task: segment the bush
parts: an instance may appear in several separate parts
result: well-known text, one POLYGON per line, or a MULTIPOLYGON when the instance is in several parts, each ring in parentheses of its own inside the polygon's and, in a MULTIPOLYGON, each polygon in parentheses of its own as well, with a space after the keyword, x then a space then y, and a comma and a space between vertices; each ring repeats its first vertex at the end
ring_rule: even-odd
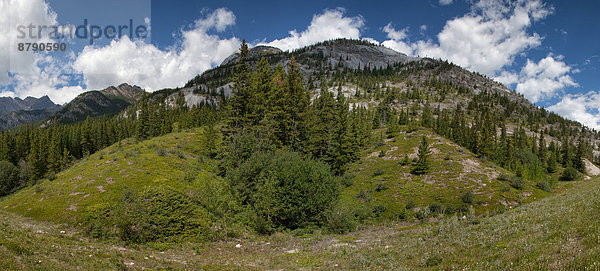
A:
POLYGON ((551 185, 548 181, 540 181, 536 183, 536 187, 537 187, 542 190, 547 192, 551 192, 553 191, 551 185))
POLYGON ((351 173, 347 173, 341 178, 341 182, 344 187, 348 187, 353 185, 354 184, 354 180, 356 176, 356 175, 351 173))
POLYGON ((470 191, 468 191, 462 194, 461 198, 464 203, 470 204, 473 203, 475 195, 470 191))
POLYGON ((256 212, 257 218, 267 224, 267 230, 281 227, 295 229, 311 223, 322 224, 325 220, 326 212, 338 199, 339 189, 337 181, 326 164, 316 160, 302 158, 300 154, 292 152, 279 151, 274 153, 257 152, 253 155, 236 170, 230 176, 232 184, 245 204, 250 205, 256 212))
POLYGON ((405 154, 404 158, 400 161, 400 165, 403 166, 409 165, 411 162, 411 161, 408 156, 408 154, 405 154))
POLYGON ((509 182, 512 187, 516 189, 522 190, 525 186, 525 183, 521 177, 514 176, 510 178, 509 182))
POLYGON ((430 204, 429 208, 430 212, 435 214, 439 214, 443 213, 444 209, 443 205, 439 204, 441 203, 433 202, 435 203, 430 204))
POLYGON ((10 193, 19 186, 19 172, 18 168, 11 163, 6 161, 0 161, 0 196, 6 195, 10 193))
MULTIPOLYGON (((522 190, 525 186, 525 183, 522 177, 516 176, 512 176, 505 174, 500 174, 500 176, 496 178, 498 179, 496 180, 504 181, 508 181, 510 185, 511 186, 516 189, 522 190)), ((509 190, 503 190, 505 192, 509 190)))
POLYGON ((116 213, 115 221, 118 231, 118 236, 124 241, 134 243, 138 243, 167 240, 170 238, 189 238, 196 241, 208 240, 210 229, 208 221, 209 213, 204 209, 191 201, 189 197, 181 193, 166 187, 159 186, 157 187, 152 187, 138 195, 134 192, 130 190, 126 190, 122 196, 121 205, 117 208, 116 213))
POLYGON ((502 181, 509 181, 511 177, 507 174, 504 173, 500 174, 497 178, 497 180, 502 181))
POLYGON ((387 209, 387 207, 385 205, 379 204, 373 208, 374 217, 380 217, 387 209))
POLYGON ((156 154, 161 157, 167 157, 167 150, 164 148, 159 148, 156 150, 156 154))
POLYGON ((429 218, 430 212, 429 208, 427 207, 420 210, 416 213, 415 212, 415 217, 423 222, 425 222, 426 219, 429 218))
POLYGON ((579 172, 574 168, 572 167, 567 167, 562 173, 562 174, 560 178, 561 181, 572 181, 577 180, 580 176, 579 172))
POLYGON ((387 185, 384 183, 378 183, 376 188, 375 190, 376 192, 380 192, 388 189, 387 185))
POLYGON ((357 223, 356 219, 353 214, 353 212, 345 208, 338 207, 333 209, 328 213, 327 217, 326 226, 328 230, 334 233, 341 234, 352 231, 356 229, 357 223))
POLYGON ((385 170, 381 168, 376 168, 374 171, 373 176, 379 176, 384 174, 385 172, 385 170))
POLYGON ((54 171, 50 171, 46 173, 46 178, 51 181, 52 181, 56 179, 56 175, 54 171))

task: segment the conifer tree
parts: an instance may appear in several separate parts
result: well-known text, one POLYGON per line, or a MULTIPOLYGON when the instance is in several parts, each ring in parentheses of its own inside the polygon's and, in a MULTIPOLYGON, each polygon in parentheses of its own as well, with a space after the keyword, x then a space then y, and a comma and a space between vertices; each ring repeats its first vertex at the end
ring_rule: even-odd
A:
POLYGON ((562 163, 564 167, 568 167, 572 165, 572 158, 571 149, 569 145, 569 138, 566 136, 564 136, 561 146, 562 163))
POLYGON ((575 155, 574 154, 572 163, 574 168, 583 173, 587 172, 586 171, 586 167, 584 161, 583 161, 585 153, 585 149, 583 140, 580 136, 580 138, 577 145, 575 155))
POLYGON ((140 102, 140 106, 139 111, 137 123, 136 134, 138 139, 142 140, 146 139, 150 137, 150 127, 149 104, 147 95, 144 93, 142 98, 140 102))
POLYGON ((250 111, 249 103, 251 98, 250 85, 250 78, 251 72, 246 62, 246 58, 248 53, 248 47, 244 39, 242 42, 240 49, 240 54, 232 79, 233 82, 232 95, 229 102, 228 108, 229 120, 228 125, 230 129, 238 130, 246 125, 248 122, 247 118, 250 111))
POLYGON ((304 88, 303 84, 302 75, 293 55, 287 67, 287 82, 286 87, 289 92, 288 100, 289 104, 285 105, 288 109, 288 113, 291 117, 291 121, 289 129, 288 142, 292 147, 293 149, 298 150, 302 148, 302 144, 306 139, 306 132, 309 125, 308 120, 308 114, 310 103, 310 94, 307 89, 304 88))
POLYGON ((426 136, 421 137, 421 142, 419 146, 418 153, 418 158, 415 164, 411 170, 411 173, 417 175, 421 175, 425 174, 429 171, 430 167, 429 157, 431 153, 429 148, 429 144, 428 140, 426 136))
POLYGON ((247 117, 250 127, 256 127, 264 118, 267 111, 267 107, 266 103, 272 87, 272 73, 268 61, 263 57, 258 63, 255 70, 250 77, 250 94, 248 104, 248 110, 247 117))
POLYGON ((338 91, 335 104, 335 113, 333 126, 331 128, 332 136, 331 134, 332 139, 328 153, 327 159, 331 166, 334 173, 341 175, 344 173, 346 164, 354 159, 348 133, 349 123, 349 106, 347 101, 342 92, 338 91))
POLYGON ((290 133, 291 135, 293 127, 293 111, 289 109, 293 107, 291 94, 288 90, 285 70, 281 64, 276 66, 273 76, 271 90, 267 96, 267 113, 265 117, 268 119, 268 126, 267 128, 273 136, 272 141, 278 145, 291 145, 290 133))

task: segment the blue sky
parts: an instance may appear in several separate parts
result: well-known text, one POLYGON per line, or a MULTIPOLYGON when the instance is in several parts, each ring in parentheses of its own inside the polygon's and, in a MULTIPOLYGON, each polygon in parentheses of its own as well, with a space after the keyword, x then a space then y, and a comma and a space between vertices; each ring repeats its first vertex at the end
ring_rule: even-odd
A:
MULTIPOLYGON (((57 102, 64 103, 83 91, 103 88, 125 82, 138 85, 150 91, 162 88, 180 86, 195 75, 218 64, 238 47, 242 37, 253 45, 267 44, 287 49, 293 49, 327 39, 341 37, 367 39, 407 54, 447 59, 468 69, 485 74, 518 91, 537 104, 595 128, 599 128, 600 84, 597 76, 600 65, 600 22, 597 16, 600 12, 600 1, 514 0, 337 1, 246 1, 132 0, 128 1, 24 0, 7 0, 0 3, 0 13, 10 20, 0 19, 0 26, 31 23, 51 25, 81 25, 84 19, 101 26, 126 24, 131 19, 135 25, 146 25, 150 30, 150 37, 141 40, 130 37, 96 40, 92 46, 84 39, 68 40, 68 51, 63 53, 41 54, 10 51, 0 56, 10 59, 0 66, 0 96, 35 96, 48 95, 57 102)), ((0 35, 0 46, 16 47, 13 31, 2 31, 0 35)))

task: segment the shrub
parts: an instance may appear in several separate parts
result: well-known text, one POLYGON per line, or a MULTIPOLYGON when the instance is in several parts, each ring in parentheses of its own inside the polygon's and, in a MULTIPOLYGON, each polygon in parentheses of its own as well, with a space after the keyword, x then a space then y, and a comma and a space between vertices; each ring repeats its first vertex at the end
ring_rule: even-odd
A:
POLYGON ((423 222, 429 217, 430 212, 429 208, 424 208, 415 213, 415 217, 423 222))
POLYGON ((516 189, 522 190, 525 186, 525 183, 522 178, 517 176, 514 176, 510 178, 509 182, 512 187, 516 189))
POLYGON ((381 168, 376 168, 374 171, 373 176, 379 176, 384 174, 385 172, 385 170, 381 168))
POLYGON ((351 173, 347 173, 341 178, 341 182, 344 187, 348 187, 353 185, 354 184, 354 180, 356 176, 356 175, 351 173))
POLYGON ((6 195, 10 193, 19 186, 19 172, 18 168, 11 163, 6 161, 0 161, 0 196, 6 195))
POLYGON ((156 150, 156 154, 161 157, 167 157, 167 150, 164 148, 159 148, 156 150))
POLYGON ((56 175, 54 171, 50 171, 46 173, 46 178, 51 181, 52 181, 56 179, 56 175))
POLYGON ((117 213, 115 218, 119 237, 124 241, 134 243, 138 243, 167 240, 174 237, 176 238, 187 237, 197 241, 208 240, 209 234, 209 225, 208 221, 209 213, 204 209, 191 201, 189 197, 181 193, 166 187, 159 186, 157 187, 152 187, 138 194, 130 190, 126 190, 123 195, 121 201, 121 205, 116 209, 117 213))
POLYGON ((387 207, 385 205, 379 204, 373 208, 373 212, 375 217, 380 217, 387 209, 387 207))
MULTIPOLYGON (((513 188, 521 190, 522 189, 525 187, 525 183, 522 177, 516 176, 511 176, 507 174, 500 174, 500 176, 496 178, 498 179, 496 180, 504 181, 508 181, 509 183, 513 188)), ((503 190, 505 192, 509 190, 510 189, 506 190, 504 187, 503 190)))
POLYGON ((355 196, 362 202, 369 202, 371 198, 370 193, 368 191, 362 190, 355 196))
POLYGON ((462 194, 461 198, 464 203, 470 204, 473 203, 475 195, 470 191, 468 191, 462 194))
POLYGON ((535 186, 542 190, 548 192, 552 192, 552 188, 549 182, 547 181, 538 181, 535 186))
POLYGON ((408 156, 408 154, 405 154, 404 158, 400 161, 400 165, 403 166, 409 165, 411 162, 411 161, 408 156))
POLYGON ((430 204, 429 208, 430 212, 435 214, 439 214, 443 213, 444 209, 444 206, 439 203, 435 202, 431 204, 430 204))
POLYGON ((430 267, 436 266, 440 264, 442 262, 442 258, 438 256, 434 256, 427 258, 425 262, 425 266, 430 267))
POLYGON ((326 164, 312 159, 303 159, 299 153, 279 151, 274 153, 257 152, 253 155, 236 170, 232 172, 231 183, 242 197, 243 203, 251 206, 256 211, 257 217, 274 228, 282 227, 291 229, 295 229, 311 223, 319 224, 325 221, 326 211, 338 200, 339 189, 337 181, 326 164))
POLYGON ((577 180, 580 176, 579 172, 574 168, 572 167, 567 167, 562 173, 562 174, 560 178, 561 181, 572 181, 577 180))
POLYGON ((354 213, 346 208, 337 207, 329 211, 326 222, 326 226, 328 230, 334 233, 341 234, 352 231, 356 229, 357 223, 356 219, 353 214, 354 213))
POLYGON ((376 188, 375 190, 376 192, 380 192, 388 189, 387 185, 384 183, 378 183, 376 188))
POLYGON ((511 176, 510 178, 510 175, 503 173, 501 174, 497 177, 497 180, 502 181, 506 181, 510 180, 511 176))

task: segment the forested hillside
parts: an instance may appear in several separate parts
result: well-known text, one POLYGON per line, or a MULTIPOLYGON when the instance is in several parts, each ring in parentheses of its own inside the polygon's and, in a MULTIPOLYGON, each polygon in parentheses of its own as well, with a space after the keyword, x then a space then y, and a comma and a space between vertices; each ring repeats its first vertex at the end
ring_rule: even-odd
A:
MULTIPOLYGON (((43 127, 29 125, 2 132, 0 138, 0 195, 7 195, 0 202, 0 208, 38 219, 64 223, 81 228, 92 237, 122 240, 128 243, 140 243, 223 240, 251 235, 290 231, 303 232, 325 231, 335 233, 351 232, 366 224, 399 221, 410 223, 436 221, 442 216, 493 214, 551 195, 560 189, 560 181, 574 181, 591 174, 599 157, 597 153, 599 136, 597 132, 532 104, 513 91, 481 75, 441 60, 412 58, 383 47, 357 40, 332 40, 290 52, 261 49, 261 53, 253 53, 244 42, 238 52, 222 65, 190 80, 184 88, 162 90, 149 95, 144 92, 120 103, 132 103, 125 110, 97 117, 87 113, 84 121, 69 123, 55 119, 43 127)), ((97 93, 112 101, 111 93, 97 93)))

